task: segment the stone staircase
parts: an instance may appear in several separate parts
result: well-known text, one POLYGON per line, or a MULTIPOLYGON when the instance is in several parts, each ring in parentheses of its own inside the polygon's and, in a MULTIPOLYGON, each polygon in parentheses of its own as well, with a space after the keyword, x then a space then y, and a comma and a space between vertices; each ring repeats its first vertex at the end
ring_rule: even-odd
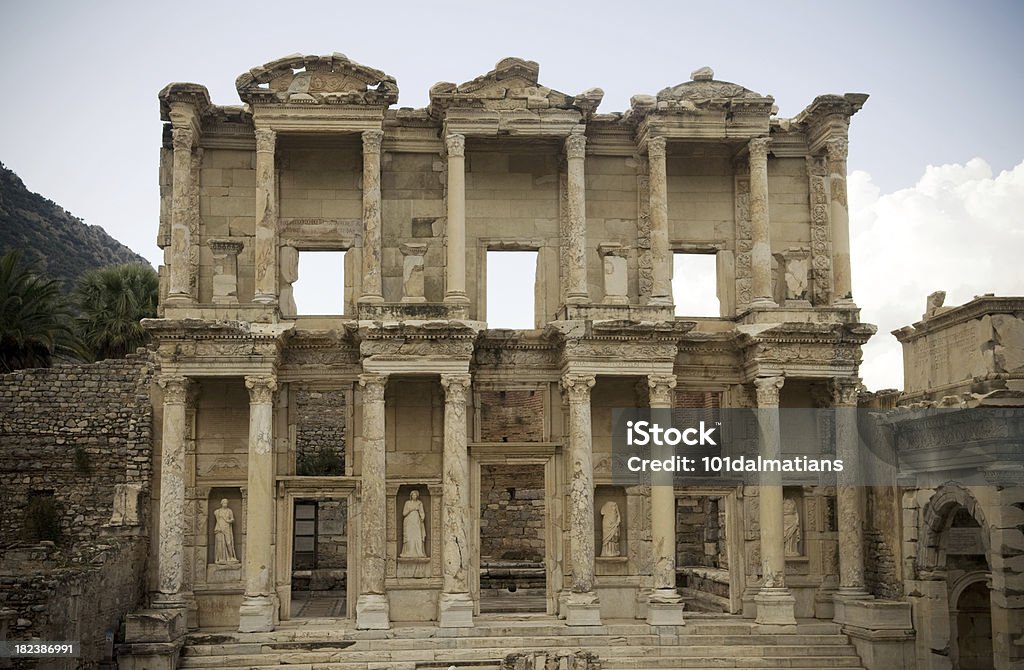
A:
POLYGON ((485 616, 472 629, 440 629, 433 626, 397 624, 391 631, 354 631, 351 621, 309 620, 285 623, 274 633, 199 633, 189 635, 179 663, 180 668, 210 670, 416 670, 456 668, 460 670, 535 670, 553 666, 563 670, 652 670, 684 668, 862 668, 858 655, 835 623, 812 620, 801 621, 795 629, 761 626, 733 616, 687 614, 686 625, 653 628, 637 621, 610 622, 595 630, 568 627, 551 617, 485 616), (518 660, 503 665, 508 655, 519 655, 518 660), (587 662, 586 653, 595 655, 598 662, 587 662))

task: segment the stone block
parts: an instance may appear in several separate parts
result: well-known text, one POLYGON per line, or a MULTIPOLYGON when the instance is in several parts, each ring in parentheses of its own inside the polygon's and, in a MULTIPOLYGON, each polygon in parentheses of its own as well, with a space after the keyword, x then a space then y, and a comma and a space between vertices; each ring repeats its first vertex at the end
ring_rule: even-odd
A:
POLYGON ((186 634, 186 613, 183 609, 150 610, 129 614, 125 617, 125 641, 129 643, 144 642, 175 642, 186 634))

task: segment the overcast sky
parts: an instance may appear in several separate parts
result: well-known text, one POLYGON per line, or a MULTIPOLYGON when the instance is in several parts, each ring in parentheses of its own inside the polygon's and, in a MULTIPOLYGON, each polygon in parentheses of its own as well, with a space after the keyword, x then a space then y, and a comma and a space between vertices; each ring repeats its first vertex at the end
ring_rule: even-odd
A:
POLYGON ((171 80, 206 84, 216 104, 239 104, 233 81, 243 71, 289 53, 341 53, 397 77, 401 106, 422 107, 435 81, 463 82, 487 71, 503 56, 515 55, 540 62, 542 84, 572 94, 598 85, 606 91, 600 111, 625 111, 631 94, 650 93, 687 80, 692 69, 709 64, 720 78, 775 97, 782 117, 794 115, 820 93, 867 92, 872 97, 853 121, 849 161, 855 295, 865 321, 879 324, 879 334, 866 348, 863 375, 869 388, 902 387, 901 352, 888 331, 920 319, 928 292, 947 289, 947 305, 959 304, 980 293, 1024 294, 1024 274, 1018 269, 1024 246, 1020 212, 1024 211, 1024 40, 1024 2, 731 2, 467 2, 249 2, 102 3, 5 0, 0 6, 0 82, 7 99, 0 107, 0 161, 19 174, 27 185, 159 264, 161 256, 155 244, 158 212, 157 165, 161 129, 156 93, 171 80))

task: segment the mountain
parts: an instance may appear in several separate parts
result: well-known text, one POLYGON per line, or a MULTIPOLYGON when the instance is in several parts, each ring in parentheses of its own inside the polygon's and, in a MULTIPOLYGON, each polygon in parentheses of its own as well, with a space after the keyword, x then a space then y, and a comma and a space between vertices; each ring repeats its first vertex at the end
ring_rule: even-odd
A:
POLYGON ((23 260, 35 263, 46 275, 63 283, 69 290, 84 272, 97 267, 135 262, 149 262, 110 236, 100 226, 88 225, 53 202, 38 194, 30 192, 18 176, 0 162, 0 256, 12 248, 23 249, 23 260))

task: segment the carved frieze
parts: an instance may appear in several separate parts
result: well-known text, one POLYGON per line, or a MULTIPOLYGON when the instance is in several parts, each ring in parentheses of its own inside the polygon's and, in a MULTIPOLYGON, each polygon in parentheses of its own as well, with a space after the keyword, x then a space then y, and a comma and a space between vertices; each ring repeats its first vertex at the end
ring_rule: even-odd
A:
POLYGON ((378 70, 364 66, 349 59, 343 54, 335 53, 328 55, 294 55, 275 60, 245 72, 236 79, 236 89, 243 102, 254 104, 356 105, 387 106, 397 101, 398 89, 395 79, 378 70))

